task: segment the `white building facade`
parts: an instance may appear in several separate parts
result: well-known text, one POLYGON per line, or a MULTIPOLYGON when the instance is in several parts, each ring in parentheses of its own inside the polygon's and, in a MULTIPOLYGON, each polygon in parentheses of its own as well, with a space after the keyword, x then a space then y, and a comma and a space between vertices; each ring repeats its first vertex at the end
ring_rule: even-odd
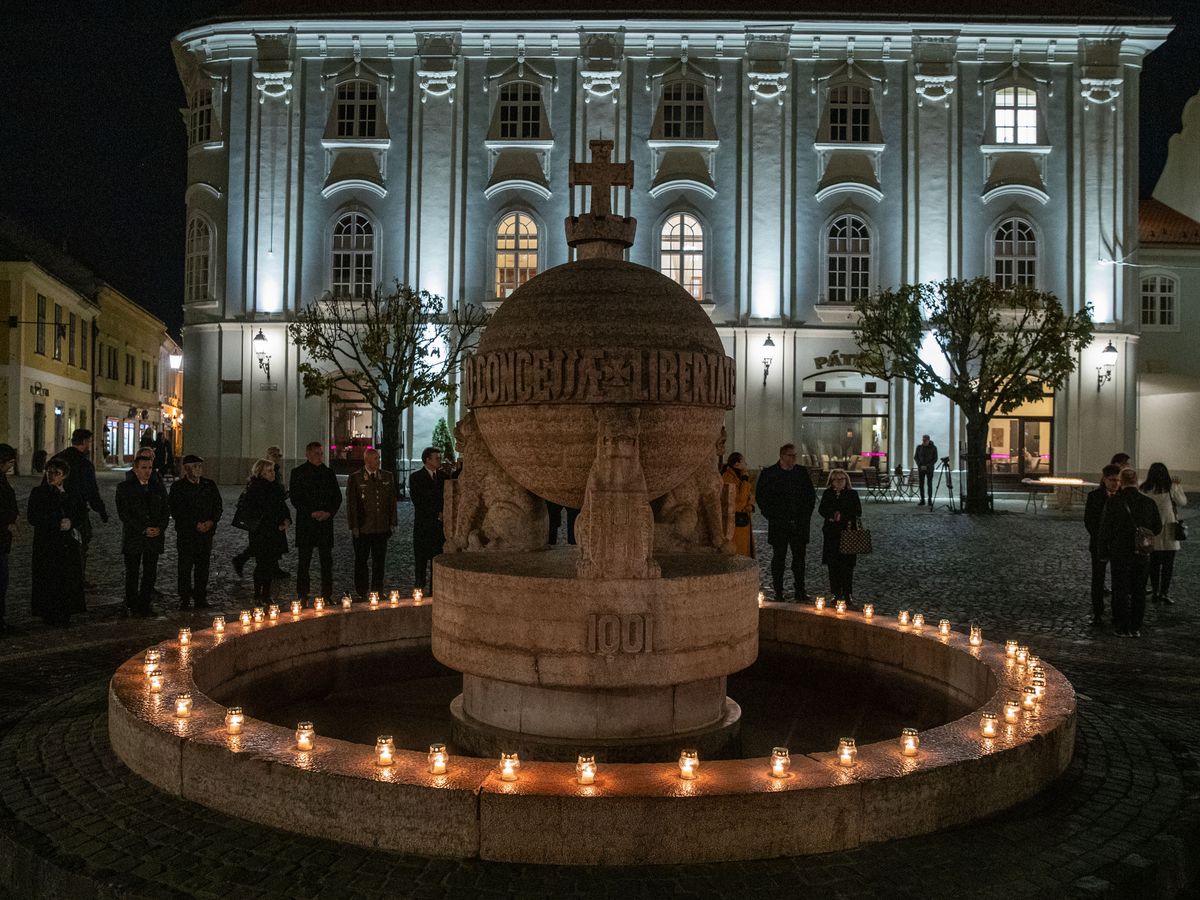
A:
MULTIPOLYGON (((1099 334, 1066 388, 992 425, 992 451, 998 474, 1093 474, 1117 450, 1136 448, 1141 297, 1138 270, 1124 265, 1138 244, 1138 106, 1140 63, 1170 32, 1164 20, 991 21, 672 19, 252 19, 202 24, 180 35, 175 52, 188 100, 189 159, 184 333, 189 424, 186 452, 200 453, 222 481, 239 481, 270 443, 297 460, 308 440, 370 439, 371 416, 351 400, 305 397, 285 328, 293 313, 323 295, 350 297, 395 277, 463 304, 496 304, 532 275, 569 260, 562 219, 586 207, 567 187, 567 162, 586 159, 589 139, 615 139, 614 159, 635 162, 635 188, 615 208, 639 221, 629 258, 678 279, 710 313, 739 369, 738 402, 727 423, 729 443, 757 466, 774 462, 779 444, 793 439, 809 463, 908 467, 923 432, 952 458, 964 438, 961 417, 946 401, 920 402, 912 385, 865 377, 856 371, 851 303, 861 295, 903 283, 982 275, 1055 292, 1069 310, 1092 304, 1099 334), (1097 387, 1097 367, 1112 364, 1112 377, 1097 387)), ((445 407, 409 412, 405 452, 417 456, 439 417, 455 418, 445 407)))

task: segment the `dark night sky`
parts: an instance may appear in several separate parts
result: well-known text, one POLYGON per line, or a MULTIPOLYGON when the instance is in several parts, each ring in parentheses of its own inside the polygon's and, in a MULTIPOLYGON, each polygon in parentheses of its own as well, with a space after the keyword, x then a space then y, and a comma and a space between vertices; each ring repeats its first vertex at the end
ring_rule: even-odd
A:
MULTIPOLYGON (((0 209, 24 221, 41 236, 60 243, 103 278, 164 319, 177 332, 182 320, 183 193, 186 171, 185 133, 177 110, 184 102, 169 46, 172 36, 194 21, 231 7, 229 0, 200 0, 196 2, 93 2, 38 6, 47 12, 21 17, 6 12, 3 20, 4 52, 0 57, 0 209)), ((1147 60, 1142 81, 1141 194, 1150 193, 1165 160, 1167 139, 1179 129, 1183 104, 1200 89, 1200 2, 1196 0, 1118 0, 1127 8, 1172 17, 1178 25, 1168 42, 1147 60)))

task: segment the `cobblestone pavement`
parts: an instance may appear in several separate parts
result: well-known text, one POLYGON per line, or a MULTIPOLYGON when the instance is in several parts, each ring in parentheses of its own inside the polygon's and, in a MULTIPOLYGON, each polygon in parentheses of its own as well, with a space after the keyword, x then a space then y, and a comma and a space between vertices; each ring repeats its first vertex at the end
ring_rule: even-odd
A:
MULTIPOLYGON (((910 504, 866 504, 877 552, 859 565, 857 595, 886 613, 903 606, 960 623, 976 619, 990 639, 1020 638, 1069 676, 1080 695, 1076 757, 1063 777, 1042 795, 990 820, 950 832, 813 857, 691 866, 585 869, 418 858, 306 839, 236 820, 161 793, 125 770, 108 745, 104 691, 112 668, 147 644, 170 636, 186 616, 175 611, 173 539, 159 571, 167 612, 156 620, 119 618, 122 576, 115 523, 97 529, 89 574, 98 584, 86 616, 66 630, 49 629, 28 617, 29 531, 17 534, 8 617, 20 630, 0 640, 0 882, 17 896, 196 897, 610 897, 711 896, 748 897, 1154 897, 1178 895, 1200 859, 1200 664, 1195 650, 1200 633, 1200 549, 1188 547, 1178 558, 1174 606, 1150 608, 1142 640, 1120 640, 1088 627, 1087 558, 1079 512, 1026 514, 1020 505, 991 517, 971 518, 921 510, 910 504)), ((227 561, 244 537, 226 526, 218 535, 212 599, 229 611, 248 604, 252 582, 237 578, 227 561)), ((403 506, 401 530, 391 544, 388 572, 402 590, 412 583, 407 525, 412 508, 403 506)), ((335 556, 338 588, 350 585, 349 537, 340 529, 335 556)), ((810 592, 826 585, 814 545, 807 568, 810 592)), ((32 481, 17 479, 22 508, 32 481)), ((226 508, 231 510, 237 491, 226 489, 226 508)))

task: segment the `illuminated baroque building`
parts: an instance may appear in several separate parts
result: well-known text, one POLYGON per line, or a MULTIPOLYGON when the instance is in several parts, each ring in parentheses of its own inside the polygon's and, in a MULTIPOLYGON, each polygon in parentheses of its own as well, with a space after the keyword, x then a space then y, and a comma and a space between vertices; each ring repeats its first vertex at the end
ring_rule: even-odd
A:
MULTIPOLYGON (((568 161, 585 159, 588 139, 615 139, 615 159, 635 162, 635 189, 615 209, 639 220, 630 260, 662 270, 682 283, 711 316, 738 368, 738 404, 728 419, 729 444, 760 466, 774 461, 778 444, 793 438, 812 462, 910 466, 914 445, 925 432, 950 456, 964 437, 960 415, 942 400, 921 404, 910 384, 864 377, 855 370, 852 300, 885 286, 979 274, 1055 292, 1071 310, 1092 303, 1099 333, 1066 389, 992 424, 992 450, 999 474, 1094 473, 1116 449, 1136 450, 1142 295, 1137 254, 1139 77, 1142 59, 1165 39, 1171 23, 1127 14, 1054 17, 1054 3, 1038 5, 1035 17, 862 14, 850 20, 810 2, 808 12, 749 19, 647 12, 645 18, 598 19, 593 12, 514 16, 352 13, 283 15, 262 3, 185 31, 176 46, 189 140, 185 311, 190 445, 224 481, 240 480, 267 444, 280 443, 290 461, 314 438, 344 445, 353 433, 368 436, 370 420, 350 398, 305 398, 285 326, 294 311, 322 296, 353 297, 396 276, 456 303, 496 304, 532 275, 569 259, 562 221, 585 206, 566 186, 568 161)), ((414 410, 406 422, 406 453, 419 453, 445 408, 414 410)))

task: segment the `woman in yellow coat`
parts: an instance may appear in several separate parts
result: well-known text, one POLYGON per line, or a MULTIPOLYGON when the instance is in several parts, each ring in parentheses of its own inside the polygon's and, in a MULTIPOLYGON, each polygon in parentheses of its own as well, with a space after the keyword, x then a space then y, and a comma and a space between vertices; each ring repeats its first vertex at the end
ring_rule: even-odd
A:
POLYGON ((736 491, 734 504, 735 518, 734 543, 738 554, 752 558, 756 557, 752 529, 753 491, 743 455, 737 451, 730 454, 722 475, 723 481, 734 486, 736 491))

